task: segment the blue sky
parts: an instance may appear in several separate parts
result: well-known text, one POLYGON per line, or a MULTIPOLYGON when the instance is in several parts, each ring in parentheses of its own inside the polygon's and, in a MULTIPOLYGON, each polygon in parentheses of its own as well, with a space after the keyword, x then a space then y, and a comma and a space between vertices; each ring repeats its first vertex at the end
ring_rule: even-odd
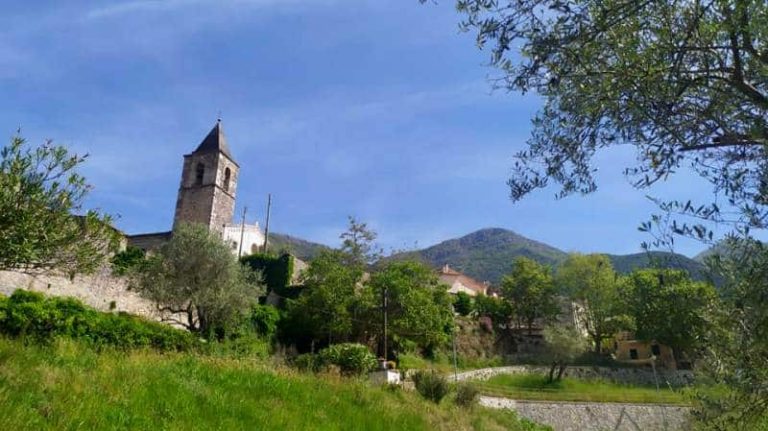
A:
MULTIPOLYGON (((9 137, 21 126, 23 136, 36 143, 48 138, 91 156, 83 170, 95 188, 87 204, 118 216, 117 226, 128 233, 168 230, 171 226, 183 154, 193 151, 221 114, 230 147, 241 168, 237 205, 249 206, 249 220, 263 222, 267 192, 274 195, 272 230, 335 246, 349 214, 369 223, 378 232, 384 249, 423 247, 485 227, 503 227, 567 251, 636 253, 647 236, 636 229, 655 209, 642 192, 631 188, 620 172, 635 157, 629 149, 613 150, 598 157, 600 190, 591 196, 554 200, 554 190, 543 190, 513 205, 505 185, 514 152, 522 147, 530 131, 530 117, 542 104, 536 97, 491 91, 488 79, 497 72, 487 67, 487 53, 477 50, 472 35, 459 33, 452 1, 421 5, 415 0, 141 0, 120 2, 38 1, 5 3, 0 20, 0 129, 9 137)), ((653 190, 655 195, 710 200, 708 187, 691 175, 682 174, 653 190)), ((681 242, 675 250, 692 256, 704 247, 696 242, 681 242)))

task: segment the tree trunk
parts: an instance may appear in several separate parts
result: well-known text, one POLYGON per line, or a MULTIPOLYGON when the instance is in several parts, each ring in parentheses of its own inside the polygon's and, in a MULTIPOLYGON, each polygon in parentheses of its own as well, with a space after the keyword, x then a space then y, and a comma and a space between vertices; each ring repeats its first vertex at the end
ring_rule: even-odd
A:
POLYGON ((554 380, 554 372, 557 365, 557 362, 553 362, 552 364, 549 372, 548 383, 552 383, 554 380))
POLYGON ((560 361, 558 374, 556 380, 559 381, 561 380, 563 375, 566 368, 566 366, 565 362, 561 362, 560 361))

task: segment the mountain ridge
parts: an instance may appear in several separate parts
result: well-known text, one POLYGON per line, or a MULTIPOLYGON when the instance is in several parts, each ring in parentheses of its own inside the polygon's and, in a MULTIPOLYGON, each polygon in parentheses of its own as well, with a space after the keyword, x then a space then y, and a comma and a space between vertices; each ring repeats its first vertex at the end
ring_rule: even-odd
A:
MULTIPOLYGON (((416 259, 437 269, 447 264, 457 270, 481 281, 487 281, 493 284, 498 284, 503 276, 510 272, 515 258, 522 256, 530 258, 540 263, 554 267, 566 259, 569 253, 550 245, 526 237, 508 229, 493 227, 480 229, 457 238, 452 238, 422 249, 402 252, 384 258, 384 260, 401 259, 416 259)), ((659 251, 624 254, 623 255, 603 253, 608 256, 617 272, 628 273, 635 269, 649 267, 656 265, 686 270, 696 279, 702 280, 706 279, 706 269, 701 263, 681 254, 659 251)), ((311 260, 319 251, 331 247, 283 234, 270 234, 270 243, 274 250, 289 250, 302 260, 311 260)))

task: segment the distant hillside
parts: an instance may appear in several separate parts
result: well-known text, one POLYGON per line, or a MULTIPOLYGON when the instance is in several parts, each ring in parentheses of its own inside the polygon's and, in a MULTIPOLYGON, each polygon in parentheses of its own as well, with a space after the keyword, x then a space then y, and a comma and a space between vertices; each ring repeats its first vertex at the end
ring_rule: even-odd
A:
MULTIPOLYGON (((547 265, 555 266, 567 258, 567 253, 554 247, 525 237, 511 231, 499 228, 489 228, 474 232, 460 238, 448 240, 422 250, 403 253, 393 256, 393 258, 416 258, 438 269, 446 264, 480 281, 489 281, 494 284, 498 283, 504 275, 508 273, 515 258, 519 256, 527 257, 547 265)), ((664 252, 651 252, 650 256, 646 252, 627 255, 608 255, 617 271, 621 273, 627 273, 635 269, 657 265, 688 270, 696 279, 704 279, 704 267, 700 263, 682 255, 664 252)))
POLYGON ((504 275, 510 271, 512 263, 517 256, 524 256, 548 265, 555 265, 563 260, 567 256, 565 252, 553 247, 527 238, 508 230, 497 228, 487 228, 469 234, 460 238, 448 240, 422 250, 397 254, 394 258, 415 258, 437 268, 447 264, 455 269, 481 281, 489 281, 493 283, 498 283, 504 275))
POLYGON ((644 252, 626 255, 608 255, 616 271, 620 273, 628 273, 636 269, 657 266, 667 268, 681 269, 689 272, 694 279, 702 280, 707 278, 706 273, 706 267, 697 261, 682 255, 668 252, 654 251, 648 253, 644 252))
POLYGON ((277 233, 269 233, 269 244, 271 249, 275 251, 288 251, 300 259, 305 261, 310 260, 316 256, 321 250, 329 249, 329 247, 322 244, 312 242, 288 235, 277 233))

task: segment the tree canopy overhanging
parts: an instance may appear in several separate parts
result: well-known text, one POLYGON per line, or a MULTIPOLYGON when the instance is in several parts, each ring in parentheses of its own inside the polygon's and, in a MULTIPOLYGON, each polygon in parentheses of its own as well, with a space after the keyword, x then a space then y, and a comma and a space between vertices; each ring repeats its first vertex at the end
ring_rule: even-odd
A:
POLYGON ((633 145, 639 162, 625 170, 635 187, 646 188, 687 165, 712 184, 736 211, 725 211, 713 203, 697 207, 686 202, 670 203, 664 209, 714 221, 730 221, 742 226, 764 228, 768 222, 768 157, 768 4, 763 0, 600 0, 457 0, 456 7, 463 16, 462 29, 476 33, 479 47, 491 50, 491 63, 501 71, 495 85, 512 91, 535 92, 546 99, 543 107, 533 120, 533 130, 526 149, 518 153, 509 183, 511 199, 518 200, 537 189, 556 183, 559 197, 597 190, 593 157, 601 149, 622 145, 633 145))

